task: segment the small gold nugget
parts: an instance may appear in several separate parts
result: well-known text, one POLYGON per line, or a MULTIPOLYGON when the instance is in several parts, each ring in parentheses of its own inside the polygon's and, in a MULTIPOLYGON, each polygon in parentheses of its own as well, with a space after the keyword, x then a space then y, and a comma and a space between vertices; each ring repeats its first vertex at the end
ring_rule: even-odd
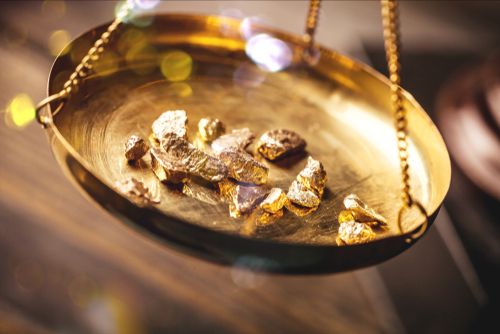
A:
POLYGON ((310 208, 314 208, 320 205, 320 199, 317 194, 310 190, 305 185, 298 181, 294 180, 291 185, 288 191, 287 196, 290 201, 294 203, 303 207, 310 208))
POLYGON ((148 188, 140 181, 132 177, 121 181, 114 182, 117 190, 126 196, 131 200, 140 206, 146 206, 152 204, 156 204, 160 202, 158 200, 154 200, 148 188))
POLYGON ((175 184, 184 182, 188 179, 188 175, 186 169, 171 158, 172 157, 163 150, 164 149, 158 148, 151 148, 150 154, 151 156, 151 167, 154 173, 158 178, 162 182, 166 182, 175 184))
POLYGON ((239 185, 236 186, 232 200, 229 207, 230 209, 230 216, 234 218, 240 217, 243 214, 249 213, 250 211, 258 205, 261 200, 265 198, 269 191, 269 188, 261 186, 243 185, 239 185))
POLYGON ((358 196, 354 194, 350 194, 344 198, 343 203, 345 207, 351 214, 356 222, 367 223, 371 225, 377 226, 386 226, 387 222, 386 218, 381 215, 374 210, 368 207, 358 196))
POLYGON ((310 190, 316 193, 319 198, 322 197, 325 186, 327 180, 327 176, 323 166, 318 160, 316 160, 309 156, 306 167, 301 171, 297 177, 297 180, 310 190))
POLYGON ((164 150, 170 155, 172 159, 177 161, 178 165, 182 166, 191 174, 202 177, 204 179, 211 182, 216 182, 220 181, 228 176, 228 171, 226 166, 218 159, 198 149, 186 140, 173 133, 167 133, 161 143, 164 150))
POLYGON ((214 153, 219 154, 226 150, 232 149, 239 150, 243 150, 253 142, 255 135, 247 128, 243 128, 241 129, 234 129, 231 133, 223 135, 213 141, 211 146, 214 153))
POLYGON ((132 135, 127 141, 125 145, 125 156, 129 161, 133 161, 141 159, 147 152, 149 148, 145 141, 140 137, 136 135, 132 135))
POLYGON ((339 228, 337 240, 337 244, 342 245, 350 245, 355 244, 366 243, 376 238, 376 234, 372 230, 369 225, 361 223, 356 222, 352 220, 341 223, 339 228))
POLYGON ((225 127, 223 123, 219 119, 213 118, 201 118, 198 124, 198 133, 203 141, 207 142, 211 142, 225 133, 225 127))
POLYGON ((256 160, 249 154, 243 151, 240 151, 233 149, 222 151, 217 157, 228 167, 229 176, 238 181, 256 184, 258 185, 267 183, 269 171, 269 168, 260 162, 256 160))
POLYGON ((300 135, 293 131, 285 129, 276 129, 264 133, 260 138, 257 145, 257 150, 266 158, 272 161, 290 154, 301 151, 305 148, 306 144, 305 140, 300 135))
POLYGON ((285 208, 294 214, 299 217, 303 217, 308 215, 312 213, 318 209, 318 207, 311 207, 313 208, 304 207, 297 205, 293 203, 290 200, 285 203, 285 208))
POLYGON ((171 110, 163 113, 153 122, 152 127, 152 131, 155 137, 160 141, 169 133, 175 133, 179 138, 187 139, 187 126, 188 120, 187 116, 186 111, 182 110, 171 110))
POLYGON ((283 190, 279 188, 272 188, 268 195, 260 205, 260 208, 269 213, 274 214, 282 210, 288 200, 287 196, 283 190))

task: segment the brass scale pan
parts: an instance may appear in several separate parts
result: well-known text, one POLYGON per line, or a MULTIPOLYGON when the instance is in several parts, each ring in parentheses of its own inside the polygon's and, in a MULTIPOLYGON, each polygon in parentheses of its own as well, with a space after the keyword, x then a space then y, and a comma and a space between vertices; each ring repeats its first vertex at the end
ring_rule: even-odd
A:
MULTIPOLYGON (((245 54, 245 40, 239 31, 241 21, 215 16, 159 14, 150 17, 152 24, 140 30, 141 42, 157 51, 131 57, 124 48, 132 48, 121 38, 133 27, 121 25, 105 49, 115 55, 111 61, 102 60, 99 71, 88 76, 52 118, 46 129, 54 154, 65 173, 92 199, 120 220, 144 234, 182 252, 222 264, 242 264, 273 272, 294 273, 338 272, 375 264, 395 256, 410 247, 421 235, 422 221, 412 212, 404 220, 402 232, 398 229, 397 218, 401 205, 399 161, 391 111, 389 81, 370 67, 322 46, 316 64, 305 64, 298 55, 304 51, 304 42, 300 37, 265 27, 253 26, 254 33, 264 33, 285 42, 292 53, 291 65, 279 72, 264 72, 245 54), (203 202, 170 190, 158 181, 149 168, 149 155, 135 167, 124 159, 124 143, 131 134, 138 133, 147 139, 152 121, 164 110, 183 109, 188 112, 191 139, 194 135, 199 118, 210 116, 223 120, 229 129, 247 127, 258 135, 273 128, 287 128, 299 132, 307 141, 307 153, 323 163, 329 177, 324 197, 317 211, 301 219, 289 211, 275 224, 249 235, 240 234, 245 220, 229 218, 227 204, 203 202), (356 194, 388 219, 390 227, 373 241, 365 244, 339 246, 335 243, 338 232, 337 214, 342 210, 342 199, 351 192, 356 194), (150 207, 139 207, 115 190, 114 183, 131 175, 161 194, 161 203, 150 207), (189 78, 181 82, 169 82, 161 73, 156 55, 172 51, 181 51, 191 56, 193 68, 189 78)), ((427 210, 430 224, 436 215, 449 187, 451 173, 448 153, 442 138, 434 124, 410 94, 403 92, 408 115, 409 146, 413 194, 427 210)), ((286 190, 306 162, 307 155, 270 165, 270 183, 286 190)), ((49 77, 48 95, 57 94, 79 61, 67 53, 56 58, 49 77)), ((84 33, 69 45, 70 50, 84 49, 106 30, 107 24, 84 33)), ((58 104, 54 102, 48 107, 52 113, 58 104)))

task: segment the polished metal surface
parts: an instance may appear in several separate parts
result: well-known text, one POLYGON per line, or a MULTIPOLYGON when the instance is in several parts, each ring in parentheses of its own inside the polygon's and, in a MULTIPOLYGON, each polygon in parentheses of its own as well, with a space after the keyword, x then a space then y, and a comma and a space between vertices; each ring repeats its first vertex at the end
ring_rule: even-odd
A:
MULTIPOLYGON (((243 257, 255 258, 267 270, 294 272, 340 271, 377 263, 398 254, 409 246, 406 235, 401 235, 396 224, 399 207, 400 176, 396 141, 390 109, 388 80, 370 68, 324 48, 316 65, 305 65, 300 61, 304 45, 301 38, 261 27, 254 27, 253 33, 263 32, 285 42, 291 53, 291 65, 279 72, 267 72, 260 69, 247 57, 239 21, 218 17, 187 15, 157 15, 150 26, 140 29, 123 25, 108 46, 112 56, 100 64, 98 73, 87 78, 55 117, 48 131, 55 155, 62 167, 80 187, 102 206, 120 219, 170 245, 216 262, 231 263, 243 257), (269 182, 285 190, 304 166, 309 155, 322 162, 328 175, 325 192, 318 210, 303 218, 288 212, 274 225, 250 235, 240 235, 246 220, 229 218, 226 204, 202 202, 169 189, 159 183, 150 168, 148 159, 129 165, 123 155, 123 143, 134 133, 148 138, 151 124, 164 110, 186 109, 190 123, 189 136, 194 138, 198 121, 204 117, 214 117, 223 121, 229 130, 247 127, 259 135, 274 128, 287 128, 298 132, 307 142, 306 154, 267 164, 270 168, 269 182), (337 246, 338 214, 342 209, 342 198, 353 192, 388 219, 388 229, 370 243, 352 246, 337 246), (161 203, 153 208, 140 208, 113 190, 114 182, 134 176, 161 197, 161 203), (189 77, 159 70, 159 62, 173 52, 187 56, 191 65, 189 77), (130 48, 140 43, 149 51, 130 55, 130 48), (129 36, 139 30, 140 39, 129 46, 124 36, 129 36)), ((411 175, 413 194, 424 206, 432 221, 446 194, 450 179, 450 166, 447 150, 438 131, 422 109, 410 95, 405 93, 405 105, 408 110, 411 175)), ((70 53, 56 59, 49 81, 49 95, 62 89, 64 74, 70 73, 75 64, 70 53)), ((104 30, 104 25, 83 35, 73 42, 72 49, 76 50, 104 30)), ((411 212, 404 221, 404 231, 410 233, 419 228, 418 212, 411 212)))

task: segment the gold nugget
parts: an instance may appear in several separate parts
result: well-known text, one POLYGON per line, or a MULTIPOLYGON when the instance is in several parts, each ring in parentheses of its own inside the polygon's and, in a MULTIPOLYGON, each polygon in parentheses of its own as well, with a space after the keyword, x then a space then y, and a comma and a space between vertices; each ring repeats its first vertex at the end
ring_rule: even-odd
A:
POLYGON ((285 204, 286 209, 293 213, 294 214, 299 217, 303 217, 308 215, 312 213, 318 209, 318 207, 312 207, 310 208, 297 205, 288 200, 285 204))
POLYGON ((272 188, 268 195, 260 205, 260 208, 269 213, 274 214, 282 210, 288 200, 287 196, 283 190, 279 188, 272 188))
POLYGON ((213 141, 211 146, 214 153, 219 154, 226 150, 232 149, 239 150, 243 150, 253 142, 255 135, 247 128, 243 128, 241 129, 234 129, 231 133, 223 135, 213 141))
POLYGON ((149 148, 148 146, 142 138, 136 135, 132 135, 127 141, 125 145, 125 156, 129 161, 133 161, 141 159, 147 152, 149 148))
POLYGON ((188 120, 187 116, 186 111, 182 110, 171 110, 163 113, 153 122, 152 127, 152 131, 155 137, 160 141, 164 138, 167 134, 172 133, 176 134, 179 138, 187 139, 187 126, 188 120))
POLYGON ((301 171, 297 177, 297 180, 310 190, 316 193, 316 195, 320 198, 322 197, 327 179, 326 171, 324 169, 323 165, 318 161, 309 156, 306 167, 301 171))
POLYGON ((167 133, 162 141, 162 147, 179 165, 184 167, 189 173, 201 177, 206 180, 212 182, 216 182, 220 181, 228 176, 228 171, 226 166, 218 159, 198 149, 186 140, 173 133, 167 133))
POLYGON ((223 123, 219 119, 213 118, 201 118, 198 124, 198 133, 202 140, 206 142, 211 142, 225 133, 225 127, 223 123))
POLYGON ((257 145, 257 149, 263 156, 272 161, 282 157, 284 157, 293 153, 301 151, 306 147, 306 143, 299 134, 293 131, 285 129, 276 129, 264 133, 260 138, 257 145))
POLYGON ((158 178, 162 182, 166 182, 175 184, 184 182, 188 179, 188 175, 186 169, 181 165, 171 158, 172 157, 163 150, 164 149, 158 148, 151 148, 150 154, 151 156, 151 167, 154 173, 158 178))
POLYGON ((222 198, 226 203, 230 203, 235 195, 236 191, 236 186, 237 186, 236 182, 232 181, 228 179, 224 179, 218 183, 219 192, 222 198))
POLYGON ((232 205, 230 205, 230 216, 236 218, 244 214, 248 213, 258 205, 261 200, 265 198, 269 191, 269 188, 261 186, 243 185, 237 185, 235 189, 234 195, 232 199, 232 205))
POLYGON ((344 198, 343 203, 346 209, 350 211, 353 217, 356 222, 369 223, 372 225, 387 226, 387 219, 378 213, 374 210, 368 207, 358 196, 354 194, 350 194, 344 198))
POLYGON ((233 149, 222 151, 217 157, 228 167, 229 176, 238 181, 256 184, 258 185, 267 183, 269 171, 269 168, 260 162, 256 160, 249 154, 243 151, 240 151, 233 149))
POLYGON ((290 201, 294 203, 303 207, 310 208, 318 207, 320 203, 320 199, 317 194, 309 189, 302 183, 296 180, 294 180, 291 185, 288 191, 287 196, 290 201))
POLYGON ((262 199, 265 198, 269 191, 269 188, 264 186, 244 185, 239 184, 227 179, 225 179, 218 183, 220 195, 225 202, 229 203, 230 217, 237 218, 244 214, 250 212, 253 208, 257 206, 262 199))
POLYGON ((152 195, 147 187, 140 181, 132 177, 121 181, 114 182, 117 190, 126 196, 135 203, 140 206, 146 206, 152 204, 156 204, 160 201, 153 199, 152 195))
POLYGON ((372 230, 369 225, 361 223, 356 222, 352 220, 341 223, 339 228, 337 240, 337 244, 342 245, 350 245, 355 244, 366 243, 376 238, 376 234, 372 230))

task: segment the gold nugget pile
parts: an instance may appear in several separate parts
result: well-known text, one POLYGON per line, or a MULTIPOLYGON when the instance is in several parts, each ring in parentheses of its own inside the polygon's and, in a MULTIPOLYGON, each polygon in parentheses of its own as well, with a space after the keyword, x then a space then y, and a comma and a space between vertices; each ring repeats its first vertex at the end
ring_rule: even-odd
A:
MULTIPOLYGON (((198 123, 197 134, 191 143, 188 138, 188 118, 185 110, 171 110, 163 113, 152 123, 148 146, 145 140, 135 135, 130 137, 125 144, 125 158, 131 162, 139 160, 149 151, 152 171, 161 182, 171 185, 182 191, 185 195, 210 204, 216 204, 221 200, 228 204, 230 217, 257 217, 256 222, 263 225, 273 222, 282 216, 285 208, 297 216, 305 216, 315 211, 320 205, 327 179, 327 175, 322 163, 309 156, 306 165, 291 183, 287 191, 269 185, 269 168, 265 161, 272 162, 291 155, 303 153, 307 143, 298 133, 285 129, 275 129, 262 134, 256 143, 254 155, 247 150, 256 138, 249 128, 235 129, 226 134, 226 126, 217 118, 202 118, 198 123)), ((344 201, 346 208, 339 216, 339 243, 346 244, 365 242, 372 240, 375 234, 370 227, 385 225, 385 219, 369 208, 353 195, 344 201)), ((152 197, 140 182, 135 180, 127 182, 127 194, 138 196, 142 202, 152 197), (134 184, 137 189, 131 189, 134 184)))

